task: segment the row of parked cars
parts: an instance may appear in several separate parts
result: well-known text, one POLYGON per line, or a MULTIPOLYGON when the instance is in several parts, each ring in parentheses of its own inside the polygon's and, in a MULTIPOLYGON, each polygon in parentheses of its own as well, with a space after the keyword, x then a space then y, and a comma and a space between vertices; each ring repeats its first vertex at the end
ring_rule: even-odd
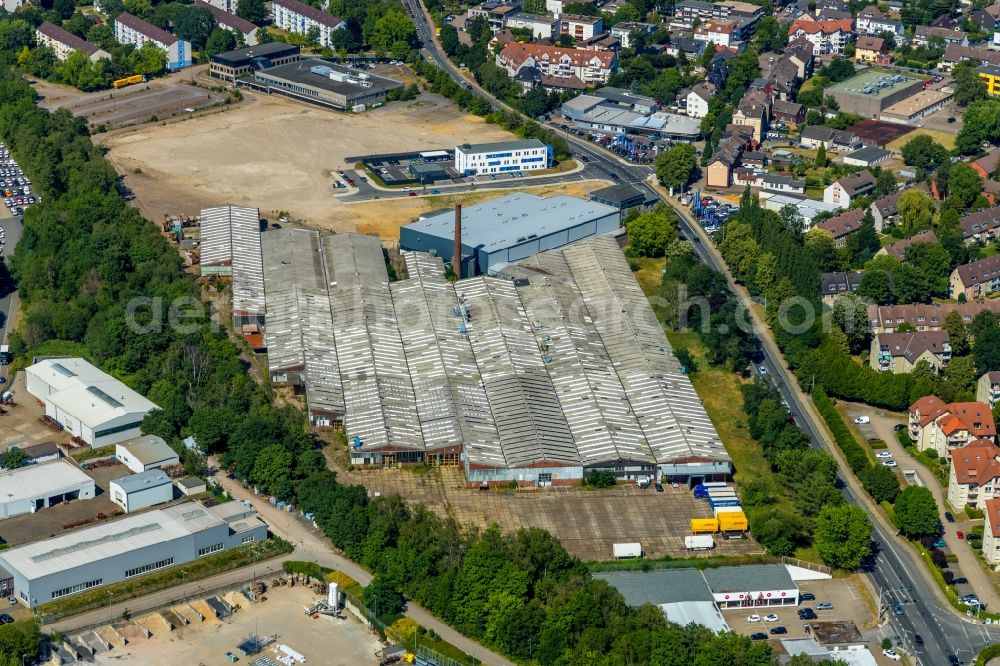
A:
MULTIPOLYGON (((12 215, 19 216, 23 215, 25 206, 36 203, 39 199, 31 190, 31 180, 25 176, 23 171, 11 156, 4 143, 0 142, 0 192, 4 197, 4 203, 12 215)), ((3 244, 4 237, 0 234, 0 245, 3 244)))

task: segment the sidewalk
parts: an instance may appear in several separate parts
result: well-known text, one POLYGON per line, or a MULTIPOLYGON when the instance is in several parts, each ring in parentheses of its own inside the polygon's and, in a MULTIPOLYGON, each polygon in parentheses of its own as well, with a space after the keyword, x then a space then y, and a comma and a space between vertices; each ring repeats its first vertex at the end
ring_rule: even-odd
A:
MULTIPOLYGON (((909 469, 914 469, 922 484, 931 491, 941 512, 948 510, 946 492, 931 472, 900 445, 893 430, 893 426, 904 421, 888 416, 866 405, 851 404, 851 408, 870 416, 872 427, 879 438, 885 441, 898 464, 909 469)), ((1000 611, 1000 595, 972 549, 967 542, 958 538, 957 532, 960 528, 967 532, 971 524, 949 523, 943 520, 944 538, 950 552, 956 556, 961 573, 967 578, 982 602, 987 603, 987 610, 994 612, 1000 611)))
MULTIPOLYGON (((289 541, 297 550, 286 559, 312 560, 325 567, 342 571, 362 585, 368 584, 373 577, 370 573, 355 563, 335 553, 332 545, 325 535, 314 529, 296 514, 280 511, 261 496, 256 496, 234 479, 229 479, 222 472, 215 477, 226 490, 237 500, 249 500, 274 533, 289 541)), ((513 662, 487 649, 475 641, 464 636, 412 601, 408 601, 405 614, 424 627, 432 629, 446 641, 466 653, 491 666, 514 666, 513 662)), ((217 461, 210 459, 209 466, 219 465, 217 461)))

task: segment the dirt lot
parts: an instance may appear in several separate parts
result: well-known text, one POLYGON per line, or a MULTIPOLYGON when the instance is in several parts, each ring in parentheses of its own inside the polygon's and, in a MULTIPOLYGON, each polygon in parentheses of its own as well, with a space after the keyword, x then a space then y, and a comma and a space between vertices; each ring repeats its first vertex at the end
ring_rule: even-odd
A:
MULTIPOLYGON (((235 614, 221 621, 213 619, 198 623, 197 616, 189 613, 184 616, 196 619, 191 624, 166 632, 162 621, 139 618, 136 623, 150 628, 151 635, 148 639, 140 632, 128 632, 129 642, 99 655, 95 664, 156 664, 160 666, 186 666, 196 664, 211 666, 229 664, 224 653, 231 651, 238 654, 235 646, 250 634, 277 635, 277 642, 266 648, 262 654, 277 662, 274 644, 285 644, 302 654, 309 663, 330 666, 360 666, 379 663, 374 654, 383 647, 374 635, 349 613, 345 621, 322 616, 314 620, 304 615, 304 608, 318 599, 304 586, 275 588, 267 593, 267 600, 259 604, 246 603, 235 614)), ((254 658, 240 656, 240 663, 249 663, 254 658)), ((203 607, 197 602, 190 602, 193 607, 203 607)))
MULTIPOLYGON (((555 535, 570 553, 588 561, 611 559, 612 543, 640 542, 647 557, 690 556, 683 546, 683 537, 689 534, 689 520, 694 517, 710 517, 711 513, 704 501, 694 500, 692 494, 684 488, 674 489, 666 485, 662 494, 651 488, 642 491, 633 485, 621 485, 609 490, 593 491, 576 488, 551 488, 543 490, 512 491, 494 490, 484 492, 467 487, 461 469, 443 468, 420 473, 404 470, 371 470, 348 472, 338 469, 338 477, 364 485, 373 491, 385 494, 397 493, 405 498, 423 503, 440 515, 452 516, 462 524, 484 528, 495 522, 506 532, 525 527, 543 528, 555 535)), ((749 540, 719 541, 712 554, 734 555, 762 551, 755 541, 749 540)))
POLYGON ((108 157, 136 194, 136 203, 148 219, 161 220, 164 213, 196 214, 203 206, 228 203, 258 207, 265 216, 284 210, 310 224, 338 231, 353 230, 367 223, 384 220, 388 210, 405 224, 432 204, 420 201, 346 205, 332 196, 332 172, 354 166, 343 161, 348 156, 450 147, 465 141, 484 142, 510 139, 513 135, 462 112, 444 98, 424 92, 416 101, 392 104, 360 114, 338 114, 281 98, 248 94, 248 103, 238 109, 170 124, 128 128, 96 136, 94 140, 110 149, 108 157))

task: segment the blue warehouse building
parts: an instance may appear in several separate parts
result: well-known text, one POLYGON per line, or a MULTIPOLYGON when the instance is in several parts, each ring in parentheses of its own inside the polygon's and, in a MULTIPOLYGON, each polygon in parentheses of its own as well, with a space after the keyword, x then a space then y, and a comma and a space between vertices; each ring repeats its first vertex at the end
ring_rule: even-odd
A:
MULTIPOLYGON (((461 238, 462 248, 462 267, 452 269, 463 278, 484 274, 496 274, 503 266, 545 251, 559 248, 589 237, 617 232, 620 227, 620 211, 612 206, 565 195, 544 197, 522 192, 518 192, 463 209, 461 238)), ((455 215, 452 209, 433 211, 400 229, 400 249, 434 254, 448 261, 453 257, 455 215)))

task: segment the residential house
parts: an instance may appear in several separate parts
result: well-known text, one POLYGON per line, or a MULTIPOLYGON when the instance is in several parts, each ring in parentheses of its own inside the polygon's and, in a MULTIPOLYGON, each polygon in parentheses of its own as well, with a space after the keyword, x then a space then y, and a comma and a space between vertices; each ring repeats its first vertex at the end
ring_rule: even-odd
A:
POLYGON ((746 92, 739 103, 733 115, 733 123, 753 127, 753 138, 759 142, 764 140, 768 127, 770 107, 770 97, 761 91, 752 89, 746 92))
POLYGON ((996 570, 1000 564, 1000 498, 989 500, 984 503, 984 535, 982 545, 983 559, 996 570))
POLYGON ((585 40, 593 38, 594 36, 603 32, 603 19, 599 17, 595 17, 583 15, 565 14, 560 14, 558 18, 560 34, 571 37, 576 40, 585 40))
POLYGON ((564 48, 540 44, 511 43, 506 45, 497 55, 496 64, 507 71, 512 78, 524 67, 535 67, 545 76, 555 79, 576 79, 588 85, 607 83, 608 79, 617 68, 617 55, 612 52, 598 52, 564 48))
POLYGON ((995 51, 982 47, 977 47, 961 46, 952 44, 945 47, 945 51, 939 63, 938 68, 944 71, 950 71, 957 62, 970 61, 978 65, 985 64, 1000 65, 1000 51, 995 51))
POLYGON ((984 259, 958 266, 952 271, 949 282, 950 288, 949 295, 953 298, 958 298, 963 294, 967 300, 979 299, 1000 290, 1000 255, 994 255, 984 259))
POLYGON ((901 192, 895 192, 875 199, 869 207, 872 213, 876 231, 882 233, 887 226, 894 225, 898 212, 898 200, 901 192))
POLYGON ((836 272, 822 273, 820 277, 821 281, 821 299, 825 305, 832 306, 837 297, 852 292, 857 289, 863 279, 864 273, 859 271, 853 271, 849 272, 836 272))
POLYGON ((610 35, 618 39, 623 48, 631 48, 632 40, 632 34, 639 33, 649 35, 656 31, 656 25, 650 23, 632 22, 625 22, 613 26, 610 30, 610 35))
POLYGON ((975 32, 994 33, 1000 26, 1000 20, 995 15, 983 10, 974 10, 966 14, 966 18, 975 28, 975 32))
MULTIPOLYGON (((865 209, 855 208, 846 211, 836 216, 826 219, 815 226, 828 232, 833 236, 837 247, 845 247, 848 236, 860 229, 865 213, 865 209)), ((837 202, 823 200, 838 206, 837 202)))
POLYGON ((696 27, 693 33, 693 39, 729 48, 735 40, 734 33, 737 29, 738 24, 734 21, 726 20, 716 20, 712 19, 696 27))
POLYGON ((773 120, 781 122, 793 129, 805 122, 805 107, 801 104, 780 99, 776 99, 772 103, 771 109, 773 120))
POLYGON ((971 168, 977 172, 984 181, 988 181, 992 179, 997 170, 1000 159, 1000 149, 995 148, 986 155, 974 161, 970 164, 971 168))
POLYGON ((988 404, 976 402, 946 403, 936 396, 932 395, 918 399, 909 409, 909 435, 920 451, 929 450, 933 451, 940 457, 947 457, 957 448, 965 446, 976 439, 985 438, 995 440, 997 430, 988 404))
POLYGON ((995 206, 964 215, 960 221, 966 244, 979 243, 988 243, 995 239, 1000 233, 1000 206, 995 206))
POLYGON ((862 144, 858 137, 848 130, 836 130, 822 125, 810 125, 803 128, 800 137, 800 147, 816 149, 821 145, 827 150, 833 150, 845 152, 850 152, 861 148, 862 144))
POLYGON ((912 372, 920 361, 926 361, 935 372, 939 372, 950 362, 952 351, 947 330, 936 331, 884 333, 875 335, 872 341, 869 357, 870 366, 876 371, 903 374, 912 372))
POLYGON ((855 48, 855 61, 859 63, 866 63, 889 64, 892 59, 888 54, 889 50, 887 45, 884 39, 879 37, 863 36, 857 40, 855 48))
POLYGON ((752 138, 740 133, 734 133, 720 142, 712 156, 706 169, 706 187, 725 188, 730 186, 733 181, 733 171, 739 165, 742 154, 752 144, 752 138))
POLYGON ((167 70, 174 71, 193 65, 193 53, 190 43, 175 36, 170 33, 127 12, 121 12, 114 20, 115 39, 122 45, 133 44, 139 49, 147 43, 152 43, 166 54, 167 70))
POLYGON ((792 58, 782 57, 771 69, 769 73, 769 78, 773 88, 776 99, 785 101, 789 101, 794 98, 802 80, 798 75, 799 69, 792 58))
POLYGON ((701 82, 692 87, 687 94, 685 98, 686 104, 686 112, 689 117, 698 118, 704 118, 707 114, 710 101, 717 93, 714 85, 707 82, 701 82))
POLYGON ((965 47, 969 46, 969 41, 966 33, 956 28, 936 27, 923 26, 919 25, 915 27, 914 34, 911 39, 912 46, 927 46, 931 37, 936 37, 942 39, 946 45, 952 45, 965 47))
POLYGON ((559 37, 560 22, 557 18, 547 15, 541 15, 522 12, 515 12, 507 15, 505 19, 505 28, 511 30, 516 29, 529 31, 534 39, 542 39, 555 40, 559 37))
POLYGON ((489 26, 491 31, 494 35, 504 29, 508 16, 520 12, 520 5, 492 1, 483 3, 473 7, 468 10, 468 20, 471 21, 484 16, 489 26))
POLYGON ((245 46, 254 46, 258 44, 257 34, 258 26, 253 23, 203 0, 196 0, 194 4, 195 8, 207 9, 212 15, 217 26, 242 36, 245 46))
POLYGON ((810 77, 812 73, 812 67, 814 59, 814 43, 804 36, 800 36, 791 40, 785 50, 782 59, 786 59, 794 64, 797 69, 797 75, 800 80, 804 80, 810 77))
POLYGON ((900 38, 904 35, 904 26, 901 21, 890 19, 883 14, 875 5, 869 5, 860 12, 856 19, 856 30, 859 35, 879 36, 886 32, 892 33, 895 37, 900 38))
POLYGON ((968 507, 982 510, 987 503, 1000 495, 1000 449, 989 438, 977 439, 962 447, 955 449, 952 453, 952 463, 950 468, 947 495, 948 502, 953 509, 961 511, 968 507))
POLYGON ((845 156, 842 162, 846 165, 866 167, 870 167, 880 163, 888 159, 892 155, 889 151, 873 146, 867 146, 845 156))
MULTIPOLYGON (((758 173, 748 168, 742 168, 735 172, 737 186, 744 187, 748 185, 753 188, 758 188, 770 192, 785 194, 804 194, 805 188, 805 180, 794 180, 790 175, 758 173)), ((747 152, 743 152, 742 158, 745 160, 747 152)))
POLYGON ((790 39, 805 38, 813 44, 813 56, 819 56, 828 54, 843 55, 846 45, 855 38, 853 19, 831 20, 820 21, 803 18, 793 22, 788 31, 790 39))
POLYGON ((577 49, 596 51, 605 51, 617 53, 621 51, 621 45, 618 39, 609 35, 608 33, 602 33, 590 39, 577 41, 575 45, 577 49))
POLYGON ((977 382, 976 401, 988 404, 993 409, 1000 400, 1000 371, 991 371, 983 374, 977 382))
MULTIPOLYGON (((930 229, 921 231, 910 237, 889 244, 879 250, 878 255, 888 255, 893 257, 901 262, 905 260, 906 251, 910 246, 923 243, 930 244, 934 244, 938 242, 934 231, 930 229)), ((873 217, 875 216, 873 211, 873 217)))
POLYGON ((328 12, 295 0, 272 0, 272 17, 274 26, 295 34, 305 36, 315 27, 319 32, 318 43, 323 47, 333 47, 333 36, 336 31, 346 28, 346 22, 328 12))
POLYGON ((864 196, 874 191, 877 179, 867 170, 842 177, 824 189, 824 202, 840 206, 845 208, 850 207, 853 201, 859 197, 864 196))
POLYGON ((957 311, 962 318, 963 323, 967 326, 971 324, 975 316, 984 311, 988 311, 1000 317, 1000 300, 987 300, 980 302, 929 304, 906 304, 886 306, 872 305, 868 308, 869 322, 874 333, 892 332, 901 325, 906 324, 918 330, 939 330, 943 327, 945 319, 952 311, 957 311))
POLYGON ((35 30, 36 43, 40 46, 44 46, 52 49, 57 59, 63 62, 72 52, 79 51, 83 53, 93 62, 111 57, 109 53, 103 50, 97 45, 82 39, 76 35, 45 20, 35 30))

